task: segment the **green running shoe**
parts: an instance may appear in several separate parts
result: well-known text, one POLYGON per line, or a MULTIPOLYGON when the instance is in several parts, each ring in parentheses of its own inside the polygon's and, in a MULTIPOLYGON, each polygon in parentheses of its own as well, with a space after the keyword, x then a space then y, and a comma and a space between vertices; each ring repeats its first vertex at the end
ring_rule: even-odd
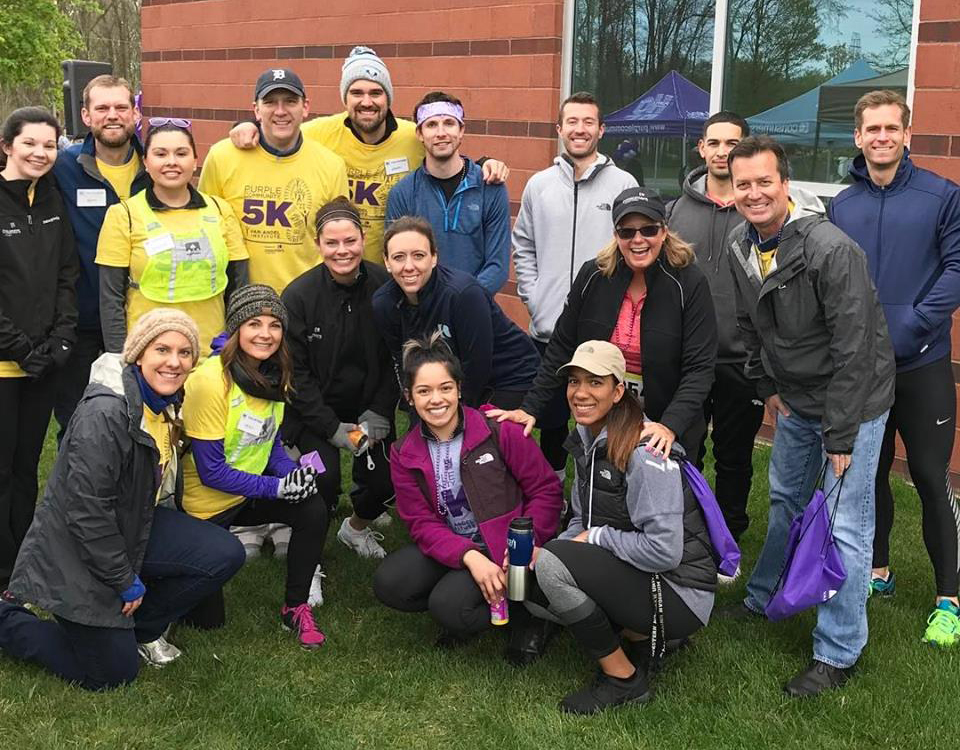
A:
POLYGON ((948 600, 942 600, 928 618, 928 625, 921 642, 940 648, 947 648, 952 647, 960 641, 960 610, 948 600))
POLYGON ((895 574, 891 571, 886 579, 876 576, 871 578, 868 594, 868 598, 874 595, 885 598, 894 596, 895 590, 895 574))

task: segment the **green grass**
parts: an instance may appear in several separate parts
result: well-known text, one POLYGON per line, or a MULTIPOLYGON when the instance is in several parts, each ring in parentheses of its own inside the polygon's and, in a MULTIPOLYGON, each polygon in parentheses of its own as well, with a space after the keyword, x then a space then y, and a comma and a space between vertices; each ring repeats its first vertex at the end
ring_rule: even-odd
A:
MULTIPOLYGON (((920 536, 918 502, 914 491, 898 479, 894 487, 898 503, 892 550, 899 583, 895 599, 870 602, 871 635, 858 675, 846 689, 801 703, 782 698, 781 684, 809 661, 812 612, 779 624, 713 621, 656 681, 657 698, 646 707, 619 709, 595 718, 569 718, 558 713, 556 701, 588 679, 593 669, 566 633, 555 638, 545 659, 521 672, 502 662, 503 632, 494 632, 456 652, 438 652, 431 646, 436 629, 427 615, 403 615, 377 604, 369 586, 376 562, 361 560, 334 539, 335 520, 327 547, 326 604, 316 612, 329 643, 316 653, 301 651, 278 625, 284 565, 268 557, 249 563, 227 587, 228 626, 220 632, 203 633, 183 628, 172 639, 185 651, 183 659, 163 670, 144 669, 135 685, 107 694, 90 694, 68 686, 38 669, 0 656, 0 749, 37 748, 203 748, 207 750, 242 748, 541 748, 545 750, 603 748, 811 748, 925 748, 952 737, 960 701, 956 695, 960 650, 938 653, 918 641, 932 601, 932 574, 920 536)), ((756 478, 750 504, 753 523, 744 540, 745 568, 755 560, 765 527, 767 448, 755 451, 756 478)), ((385 547, 395 550, 407 540, 397 520, 386 534, 385 547)), ((718 597, 718 604, 735 601, 743 592, 743 581, 718 597)), ((54 453, 49 445, 41 469, 45 474, 54 453)))

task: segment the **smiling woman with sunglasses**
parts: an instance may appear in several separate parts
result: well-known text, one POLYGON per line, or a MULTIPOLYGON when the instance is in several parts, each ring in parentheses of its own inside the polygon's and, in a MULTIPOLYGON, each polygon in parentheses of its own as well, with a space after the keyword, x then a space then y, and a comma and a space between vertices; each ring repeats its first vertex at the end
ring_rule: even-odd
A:
POLYGON ((641 400, 647 419, 641 437, 653 455, 668 455, 675 441, 689 451, 695 451, 705 431, 703 405, 712 385, 716 350, 716 320, 707 280, 695 264, 693 249, 665 226, 665 205, 656 190, 630 187, 616 198, 612 211, 615 234, 611 242, 599 251, 597 258, 582 265, 549 343, 538 374, 520 409, 500 413, 500 418, 526 423, 528 433, 553 395, 564 388, 564 378, 556 370, 571 357, 579 344, 589 340, 610 341, 622 351, 627 364, 626 387, 641 400))
POLYGON ((190 183, 197 165, 196 149, 189 120, 173 117, 151 118, 144 146, 144 165, 152 182, 145 190, 107 210, 98 243, 96 261, 100 269, 100 314, 106 351, 119 352, 129 326, 145 312, 156 307, 174 307, 187 313, 199 324, 202 358, 208 356, 212 339, 224 329, 224 299, 229 292, 247 283, 248 255, 235 214, 227 202, 198 192, 190 183))

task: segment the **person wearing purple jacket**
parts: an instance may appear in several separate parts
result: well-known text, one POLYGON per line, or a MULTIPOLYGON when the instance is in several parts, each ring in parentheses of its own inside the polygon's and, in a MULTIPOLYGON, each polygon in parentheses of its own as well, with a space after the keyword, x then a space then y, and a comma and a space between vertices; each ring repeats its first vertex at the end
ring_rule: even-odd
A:
MULTIPOLYGON (((387 555, 374 576, 374 593, 383 604, 405 612, 429 612, 442 628, 436 645, 443 647, 454 645, 491 627, 490 606, 502 602, 506 592, 505 568, 507 533, 511 520, 522 515, 532 519, 534 532, 534 562, 541 546, 556 535, 563 504, 561 483, 534 441, 524 436, 522 427, 511 423, 500 425, 486 418, 484 412, 460 404, 463 373, 459 362, 437 332, 428 339, 411 341, 405 345, 401 378, 405 396, 421 419, 391 450, 391 473, 396 493, 396 509, 408 527, 414 544, 387 555)), ((546 622, 532 617, 521 605, 510 607, 511 633, 506 658, 516 665, 526 665, 541 655, 549 633, 546 622)))
MULTIPOLYGON (((279 522, 292 527, 287 563, 285 601, 280 613, 283 627, 296 633, 301 646, 308 649, 320 647, 326 638, 315 625, 308 597, 315 569, 319 563, 328 525, 327 505, 318 494, 317 471, 312 466, 300 467, 287 456, 280 440, 280 428, 292 381, 292 362, 282 336, 289 316, 278 294, 267 285, 248 285, 237 290, 230 298, 226 312, 226 334, 214 339, 212 355, 187 379, 183 413, 184 428, 192 443, 185 462, 183 508, 191 515, 224 527, 279 522)), ((221 627, 225 620, 222 592, 217 592, 185 618, 187 622, 202 628, 221 627)))

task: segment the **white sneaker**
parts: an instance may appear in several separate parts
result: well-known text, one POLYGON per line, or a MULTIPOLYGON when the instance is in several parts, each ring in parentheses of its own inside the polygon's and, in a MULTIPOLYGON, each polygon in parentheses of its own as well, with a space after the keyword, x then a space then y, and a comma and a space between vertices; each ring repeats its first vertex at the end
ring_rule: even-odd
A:
POLYGON ((324 602, 322 590, 322 579, 325 578, 325 573, 323 573, 320 566, 317 566, 310 587, 307 603, 311 606, 317 607, 323 605, 324 602))
POLYGON ((137 649, 139 654, 147 664, 159 668, 165 666, 180 657, 182 654, 181 650, 171 644, 162 636, 151 642, 138 644, 137 649))
POLYGON ((718 572, 717 577, 718 585, 724 587, 730 586, 740 577, 741 569, 739 565, 732 576, 725 575, 718 572))
POLYGON ((380 529, 390 526, 393 521, 392 515, 385 511, 370 523, 374 527, 380 529))
POLYGON ((370 528, 359 530, 353 528, 350 523, 350 518, 345 518, 337 534, 337 539, 362 557, 378 559, 384 558, 387 554, 385 549, 378 543, 384 539, 383 535, 370 528))

